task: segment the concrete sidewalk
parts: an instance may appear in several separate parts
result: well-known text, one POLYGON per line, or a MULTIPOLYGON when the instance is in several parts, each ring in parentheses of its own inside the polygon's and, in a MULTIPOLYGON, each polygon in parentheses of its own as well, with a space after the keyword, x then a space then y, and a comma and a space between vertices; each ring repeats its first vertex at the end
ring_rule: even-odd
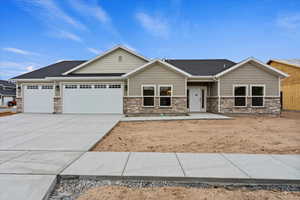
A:
POLYGON ((253 183, 295 183, 300 184, 300 155, 277 155, 255 154, 216 154, 194 153, 163 153, 141 152, 87 152, 76 161, 64 170, 60 175, 63 176, 109 176, 131 178, 151 178, 166 179, 170 178, 176 180, 187 180, 191 179, 218 182, 225 182, 242 183, 246 182, 253 183))
POLYGON ((230 117, 218 114, 208 113, 189 113, 189 116, 158 116, 140 117, 124 117, 119 121, 159 121, 163 120, 167 121, 174 120, 216 120, 233 119, 230 117))

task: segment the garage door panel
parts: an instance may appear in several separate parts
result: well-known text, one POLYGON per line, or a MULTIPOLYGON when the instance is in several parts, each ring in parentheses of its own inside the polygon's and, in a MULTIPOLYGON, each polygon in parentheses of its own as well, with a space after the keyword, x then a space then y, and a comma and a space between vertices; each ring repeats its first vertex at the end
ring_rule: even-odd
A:
POLYGON ((27 113, 53 113, 53 107, 54 89, 52 85, 47 85, 46 89, 40 85, 35 85, 31 86, 25 86, 24 91, 24 112, 27 113))
POLYGON ((78 84, 77 88, 69 89, 64 86, 63 97, 63 112, 66 113, 118 113, 123 113, 123 92, 122 88, 95 88, 94 85, 90 88, 82 89, 78 84))

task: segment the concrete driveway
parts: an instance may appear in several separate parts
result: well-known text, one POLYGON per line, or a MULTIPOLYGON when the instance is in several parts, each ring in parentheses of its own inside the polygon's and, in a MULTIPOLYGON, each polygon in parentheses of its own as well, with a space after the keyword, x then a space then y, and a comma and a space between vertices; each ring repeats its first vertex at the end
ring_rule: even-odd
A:
POLYGON ((0 200, 6 200, 10 199, 19 200, 24 199, 38 200, 45 199, 54 185, 56 180, 56 175, 60 173, 68 166, 76 160, 85 152, 89 150, 95 144, 118 123, 122 115, 59 115, 37 114, 17 114, 0 118, 0 188, 5 189, 0 194, 0 200))
POLYGON ((19 114, 0 118, 0 150, 36 150, 59 151, 87 151, 111 129, 119 121, 122 116, 120 115, 58 115, 36 114, 19 114))

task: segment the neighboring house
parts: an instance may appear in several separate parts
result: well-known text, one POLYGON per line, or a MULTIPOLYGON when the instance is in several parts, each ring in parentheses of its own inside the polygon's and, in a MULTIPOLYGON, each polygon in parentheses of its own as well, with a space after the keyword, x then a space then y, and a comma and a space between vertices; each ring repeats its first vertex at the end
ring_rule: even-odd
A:
POLYGON ((289 77, 283 80, 282 80, 281 84, 282 100, 282 108, 285 110, 293 110, 300 111, 300 59, 280 59, 282 60, 277 59, 273 59, 268 62, 269 66, 270 65, 290 75, 289 76, 289 77))
POLYGON ((269 113, 276 114, 280 113, 280 79, 286 77, 286 74, 255 59, 250 58, 238 63, 223 59, 193 60, 168 59, 164 60, 158 59, 150 60, 123 46, 118 46, 88 61, 62 61, 48 66, 13 78, 17 83, 17 96, 18 112, 55 113, 119 113, 130 114, 161 113, 184 114, 190 112, 240 113, 269 113))
POLYGON ((7 106, 9 101, 11 101, 15 99, 16 95, 16 88, 15 84, 9 81, 1 80, 0 81, 0 106, 7 106))

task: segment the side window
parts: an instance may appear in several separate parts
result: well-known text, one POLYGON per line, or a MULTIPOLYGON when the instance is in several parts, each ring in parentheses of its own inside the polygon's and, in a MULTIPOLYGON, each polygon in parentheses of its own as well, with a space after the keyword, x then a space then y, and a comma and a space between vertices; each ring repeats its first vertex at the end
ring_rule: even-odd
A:
POLYGON ((155 88, 155 87, 156 86, 142 86, 142 90, 143 102, 143 106, 146 107, 153 107, 154 105, 155 88))
POLYGON ((170 107, 171 105, 172 88, 171 86, 159 86, 160 107, 170 107))
POLYGON ((247 86, 234 86, 234 106, 239 107, 245 107, 247 103, 246 102, 247 90, 247 86))
POLYGON ((252 106, 255 107, 263 107, 264 105, 264 99, 265 93, 264 95, 265 89, 265 87, 263 86, 251 86, 251 92, 252 106))

